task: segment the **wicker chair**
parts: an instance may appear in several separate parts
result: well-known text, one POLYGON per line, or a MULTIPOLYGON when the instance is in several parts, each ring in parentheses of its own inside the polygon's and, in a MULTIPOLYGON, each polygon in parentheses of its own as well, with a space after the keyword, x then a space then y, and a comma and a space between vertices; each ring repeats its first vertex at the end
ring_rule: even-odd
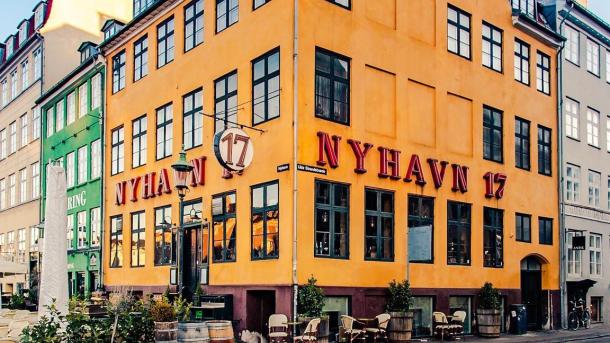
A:
POLYGON ((366 328, 366 332, 372 335, 374 339, 374 341, 378 341, 383 339, 385 342, 389 342, 387 335, 387 327, 391 318, 391 314, 385 313, 375 316, 377 323, 377 328, 366 328))
POLYGON ((456 336, 461 335, 463 336, 464 332, 464 323, 467 315, 465 311, 456 311, 453 315, 452 321, 449 326, 452 332, 452 335, 456 336))
POLYGON ((452 332, 446 316, 443 312, 433 312, 433 329, 435 336, 440 337, 442 342, 446 336, 450 337, 452 332))
POLYGON ((282 314, 273 314, 269 317, 268 324, 269 332, 268 334, 270 343, 275 343, 288 342, 288 324, 287 326, 288 319, 286 315, 282 314))
POLYGON ((317 339, 318 327, 320 323, 320 318, 315 318, 310 321, 307 326, 303 334, 304 335, 294 337, 294 342, 317 342, 317 339))
POLYGON ((362 325, 365 325, 352 317, 347 315, 341 315, 341 322, 344 329, 344 333, 347 338, 347 342, 351 342, 355 339, 365 339, 365 330, 353 328, 355 323, 362 325))

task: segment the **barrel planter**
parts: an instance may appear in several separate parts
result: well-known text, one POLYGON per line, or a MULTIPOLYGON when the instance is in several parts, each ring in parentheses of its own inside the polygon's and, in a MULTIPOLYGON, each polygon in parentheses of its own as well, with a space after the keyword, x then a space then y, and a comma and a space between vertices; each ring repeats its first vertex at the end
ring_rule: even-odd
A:
POLYGON ((402 343, 410 341, 412 334, 413 312, 409 311, 410 312, 389 312, 391 318, 389 322, 387 331, 389 340, 394 343, 402 343))
POLYGON ((178 342, 209 342, 210 340, 208 328, 205 322, 180 322, 178 325, 178 342))
POLYGON ((178 325, 178 321, 172 322, 154 322, 155 342, 160 343, 166 342, 177 343, 178 325))
POLYGON ((489 338, 496 338, 500 336, 501 324, 501 314, 500 310, 492 309, 477 309, 477 324, 478 328, 479 336, 489 338))
POLYGON ((234 343, 234 334, 232 325, 231 321, 215 320, 205 322, 208 329, 209 341, 216 343, 234 343))

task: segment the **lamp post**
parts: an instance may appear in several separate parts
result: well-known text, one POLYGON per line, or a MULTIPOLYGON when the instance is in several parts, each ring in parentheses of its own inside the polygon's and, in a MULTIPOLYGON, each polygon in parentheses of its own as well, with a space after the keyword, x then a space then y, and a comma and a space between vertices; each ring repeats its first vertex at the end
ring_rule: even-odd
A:
POLYGON ((176 256, 178 292, 181 294, 183 290, 182 252, 183 216, 183 206, 184 198, 189 189, 187 184, 187 180, 190 172, 192 171, 193 167, 186 159, 186 153, 183 146, 179 155, 179 159, 171 166, 174 172, 174 176, 175 188, 178 194, 180 200, 179 207, 179 224, 177 232, 177 243, 176 256))

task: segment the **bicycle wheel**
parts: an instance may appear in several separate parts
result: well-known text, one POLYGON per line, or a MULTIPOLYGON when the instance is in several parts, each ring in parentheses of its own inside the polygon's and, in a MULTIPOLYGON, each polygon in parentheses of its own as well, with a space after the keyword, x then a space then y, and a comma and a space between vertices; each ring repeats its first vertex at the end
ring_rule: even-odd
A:
POLYGON ((589 328, 590 326, 591 319, 589 311, 584 311, 582 317, 583 327, 585 328, 589 328))
POLYGON ((568 329, 573 330, 574 330, 578 329, 579 325, 579 321, 577 313, 573 312, 570 312, 568 316, 568 329))

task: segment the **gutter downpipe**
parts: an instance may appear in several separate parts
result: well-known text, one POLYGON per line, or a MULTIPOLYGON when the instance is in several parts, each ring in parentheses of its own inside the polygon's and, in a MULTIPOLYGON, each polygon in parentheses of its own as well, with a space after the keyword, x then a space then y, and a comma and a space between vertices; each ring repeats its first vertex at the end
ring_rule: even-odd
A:
MULTIPOLYGON (((558 95, 557 102, 558 134, 558 152, 559 180, 558 184, 560 200, 559 205, 560 249, 560 278, 561 312, 561 323, 562 329, 567 329, 567 313, 568 309, 567 288, 567 261, 566 242, 564 201, 565 197, 565 191, 563 185, 565 175, 565 171, 563 167, 564 140, 563 107, 563 50, 565 46, 565 41, 562 41, 561 46, 558 51, 556 64, 557 78, 557 90, 558 95)), ((560 22, 557 33, 562 34, 564 23, 574 7, 572 2, 567 13, 560 22)))
MULTIPOLYGON (((298 207, 297 203, 298 197, 298 177, 297 173, 298 151, 298 0, 294 0, 293 26, 293 114, 293 161, 292 165, 293 175, 293 221, 292 264, 293 308, 292 307, 293 317, 293 321, 296 322, 297 316, 298 294, 297 254, 297 241, 298 207)), ((292 329, 296 331, 296 327, 292 329)))
MULTIPOLYGON (((104 155, 106 150, 104 149, 106 143, 105 136, 105 130, 106 118, 105 114, 106 110, 106 79, 107 75, 106 58, 101 55, 101 51, 98 50, 98 55, 95 62, 101 58, 101 70, 103 70, 102 77, 102 86, 101 95, 103 99, 100 109, 99 117, 100 138, 102 150, 101 169, 102 176, 105 174, 106 165, 104 155)), ((100 186, 102 194, 102 198, 100 214, 101 218, 102 226, 100 234, 100 240, 101 242, 99 252, 99 283, 98 288, 105 289, 104 282, 104 249, 105 234, 104 225, 103 225, 106 212, 104 196, 106 193, 106 182, 104 182, 104 177, 102 177, 100 182, 102 182, 100 186)), ((93 69, 98 68, 98 64, 94 62, 95 63, 93 69)))

